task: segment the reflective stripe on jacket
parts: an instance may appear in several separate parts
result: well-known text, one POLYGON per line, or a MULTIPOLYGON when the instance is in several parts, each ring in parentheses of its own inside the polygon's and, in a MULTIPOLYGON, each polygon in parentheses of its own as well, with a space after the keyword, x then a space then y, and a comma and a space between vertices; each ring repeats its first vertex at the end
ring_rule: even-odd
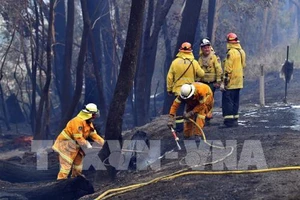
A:
MULTIPOLYGON (((187 112, 192 110, 193 112, 198 114, 202 110, 206 109, 206 104, 213 104, 213 95, 211 90, 209 86, 205 84, 196 82, 198 83, 193 83, 193 84, 195 87, 195 91, 194 95, 191 99, 185 100, 187 105, 187 109, 186 110, 187 112)), ((180 96, 178 96, 174 101, 170 109, 170 110, 169 114, 175 116, 178 109, 182 100, 180 96)))
POLYGON ((82 151, 80 146, 86 146, 87 144, 87 140, 85 140, 89 137, 94 141, 98 143, 102 146, 103 146, 104 142, 103 138, 100 137, 97 133, 91 121, 89 124, 85 119, 85 113, 81 111, 78 115, 69 121, 64 129, 58 136, 53 146, 52 145, 52 149, 59 153, 61 157, 65 159, 67 162, 72 163, 79 152, 80 151, 82 151))
POLYGON ((200 67, 204 70, 205 74, 203 78, 202 78, 199 80, 206 83, 217 82, 221 82, 222 70, 220 61, 219 57, 214 53, 216 52, 211 51, 211 53, 207 56, 205 57, 202 52, 198 60, 200 67))

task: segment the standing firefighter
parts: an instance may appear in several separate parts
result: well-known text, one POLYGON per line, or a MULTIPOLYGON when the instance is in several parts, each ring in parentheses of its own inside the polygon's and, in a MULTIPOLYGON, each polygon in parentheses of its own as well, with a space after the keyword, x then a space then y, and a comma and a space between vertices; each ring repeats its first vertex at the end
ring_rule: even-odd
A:
POLYGON ((204 83, 210 86, 211 89, 214 94, 215 90, 215 89, 220 87, 222 75, 222 70, 221 66, 220 59, 215 53, 212 48, 210 41, 205 38, 201 40, 200 47, 200 52, 198 61, 200 66, 204 71, 205 73, 204 77, 200 79, 200 82, 204 83))
POLYGON ((229 33, 227 36, 227 56, 224 62, 224 73, 223 82, 221 86, 220 85, 220 90, 223 91, 222 96, 222 109, 224 120, 224 126, 220 127, 231 127, 238 126, 239 110, 239 101, 240 91, 243 87, 243 77, 244 79, 243 71, 246 65, 246 55, 244 51, 241 46, 237 36, 235 33, 229 33))
POLYGON ((69 121, 64 129, 58 136, 53 146, 53 150, 59 153, 60 170, 57 177, 58 180, 63 179, 67 179, 70 172, 72 170, 71 177, 75 177, 82 174, 83 163, 83 159, 85 154, 81 147, 92 148, 92 145, 85 139, 90 138, 102 146, 103 146, 104 140, 97 133, 92 122, 97 115, 99 115, 99 111, 94 103, 89 103, 80 111, 78 115, 69 121))
MULTIPOLYGON (((173 126, 174 121, 174 117, 176 114, 178 108, 182 102, 186 102, 186 111, 183 116, 186 120, 189 118, 193 120, 202 128, 204 127, 205 123, 205 119, 207 115, 211 110, 213 108, 214 100, 212 92, 208 85, 201 83, 198 82, 190 84, 184 84, 181 88, 180 95, 174 101, 170 109, 168 126, 173 126)), ((187 120, 184 124, 184 138, 188 138, 192 136, 198 136, 202 135, 200 130, 191 122, 187 120)))
MULTIPOLYGON (((182 44, 176 57, 172 62, 167 75, 167 81, 166 79, 167 87, 167 91, 169 95, 175 95, 175 98, 180 95, 180 89, 183 84, 191 83, 195 82, 196 78, 197 77, 201 78, 204 76, 204 72, 200 67, 192 52, 192 47, 190 43, 186 42, 182 43, 182 44)), ((182 129, 182 121, 179 120, 175 122, 177 123, 176 128, 179 133, 182 129)), ((182 105, 179 110, 179 115, 182 115, 184 110, 184 105, 182 105)), ((174 100, 173 98, 172 101, 174 100)))
MULTIPOLYGON (((205 38, 201 40, 200 47, 200 52, 198 61, 200 66, 204 71, 205 73, 204 77, 200 79, 200 82, 207 84, 211 89, 214 96, 214 94, 216 89, 220 87, 221 83, 222 74, 222 70, 221 66, 220 59, 215 53, 211 45, 211 42, 206 38, 205 38)), ((206 124, 209 124, 212 117, 212 111, 211 109, 211 113, 208 113, 205 120, 206 120, 206 124)))

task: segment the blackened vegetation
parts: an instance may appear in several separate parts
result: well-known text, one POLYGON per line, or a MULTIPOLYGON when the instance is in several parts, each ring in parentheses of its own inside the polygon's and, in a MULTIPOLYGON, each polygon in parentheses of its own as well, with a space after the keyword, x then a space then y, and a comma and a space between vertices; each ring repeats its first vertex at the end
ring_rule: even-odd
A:
POLYGON ((74 178, 47 183, 39 183, 34 186, 29 187, 21 187, 15 186, 6 188, 4 193, 0 193, 0 199, 4 198, 11 199, 25 199, 32 200, 41 199, 46 200, 55 199, 59 200, 61 199, 66 200, 70 200, 77 199, 85 195, 94 193, 94 189, 92 184, 85 178, 80 176, 74 178))
MULTIPOLYGON (((150 147, 149 140, 149 139, 146 132, 142 131, 137 131, 131 138, 130 150, 142 151, 150 147)), ((130 162, 129 165, 129 169, 132 170, 137 170, 137 157, 138 157, 140 153, 134 152, 133 152, 131 156, 130 162)))

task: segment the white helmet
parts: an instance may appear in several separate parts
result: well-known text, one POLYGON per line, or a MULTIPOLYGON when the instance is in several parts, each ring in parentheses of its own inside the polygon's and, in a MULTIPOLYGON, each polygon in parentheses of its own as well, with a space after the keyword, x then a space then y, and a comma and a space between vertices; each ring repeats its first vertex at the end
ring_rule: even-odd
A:
POLYGON ((195 90, 195 86, 192 84, 186 84, 182 85, 180 93, 180 97, 183 99, 188 99, 194 95, 195 90))
POLYGON ((90 114, 95 114, 99 115, 99 111, 96 104, 92 103, 88 103, 90 104, 85 105, 83 109, 81 110, 84 112, 90 114))
POLYGON ((211 45, 210 41, 206 38, 205 38, 201 40, 200 46, 202 47, 207 46, 211 46, 211 45))

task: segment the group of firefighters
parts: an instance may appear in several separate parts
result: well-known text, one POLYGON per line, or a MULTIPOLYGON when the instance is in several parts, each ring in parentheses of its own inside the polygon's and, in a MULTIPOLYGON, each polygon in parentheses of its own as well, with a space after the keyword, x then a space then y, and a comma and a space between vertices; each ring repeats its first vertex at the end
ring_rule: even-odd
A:
POLYGON ((212 119, 212 111, 214 103, 214 93, 217 88, 222 92, 222 111, 224 119, 223 125, 219 128, 228 128, 238 126, 239 111, 239 97, 240 89, 243 88, 243 70, 246 65, 246 55, 240 44, 240 41, 235 33, 229 33, 226 38, 227 44, 227 55, 223 62, 223 70, 220 59, 214 51, 208 38, 202 39, 200 45, 200 52, 198 61, 196 61, 192 52, 192 47, 190 43, 186 42, 182 44, 176 57, 171 64, 167 77, 167 90, 170 95, 174 94, 175 99, 170 109, 168 126, 174 126, 175 120, 177 125, 182 122, 176 120, 176 113, 181 112, 177 115, 182 115, 184 122, 183 132, 185 138, 189 138, 193 136, 197 137, 201 136, 201 132, 196 125, 191 122, 191 120, 195 121, 201 128, 212 119), (185 104, 185 112, 182 108, 181 104, 185 104))
MULTIPOLYGON (((170 109, 168 126, 173 126, 176 119, 176 115, 182 107, 182 117, 185 119, 183 133, 185 138, 190 138, 193 136, 201 136, 200 130, 188 119, 192 119, 202 128, 211 120, 214 101, 214 91, 219 88, 222 92, 222 109, 224 120, 224 127, 233 127, 238 125, 239 93, 241 88, 243 88, 243 68, 245 67, 246 55, 241 46, 237 36, 234 32, 227 35, 227 56, 224 61, 222 70, 220 59, 215 53, 208 38, 201 39, 201 46, 198 62, 194 57, 191 43, 185 42, 182 44, 176 57, 172 62, 167 77, 167 91, 170 96, 174 96, 175 99, 170 109)), ((89 148, 93 148, 88 139, 89 137, 103 147, 104 140, 97 132, 92 122, 99 113, 97 106, 93 103, 88 103, 78 114, 78 115, 69 121, 64 129, 58 136, 52 148, 59 154, 60 170, 57 177, 58 180, 67 179, 70 173, 72 177, 82 175, 84 152, 82 147, 89 148)))

